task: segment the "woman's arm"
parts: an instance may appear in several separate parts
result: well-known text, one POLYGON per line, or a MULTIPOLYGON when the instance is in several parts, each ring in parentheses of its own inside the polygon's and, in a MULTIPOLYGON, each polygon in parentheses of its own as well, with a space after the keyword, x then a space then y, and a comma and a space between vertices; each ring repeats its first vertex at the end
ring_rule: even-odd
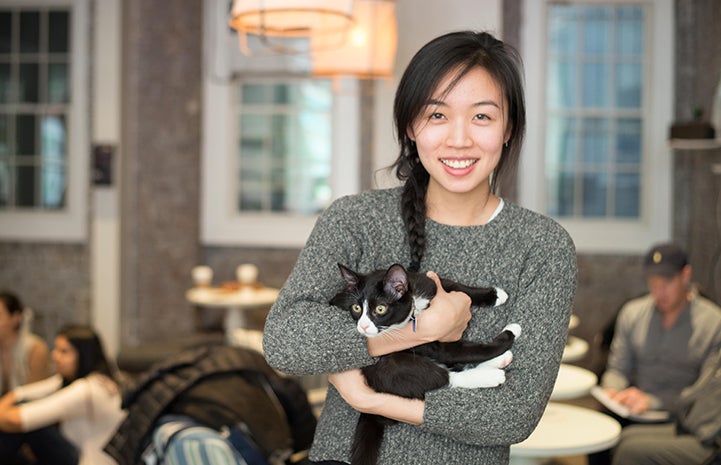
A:
POLYGON ((8 433, 21 432, 21 422, 19 410, 16 405, 16 397, 14 392, 10 391, 1 398, 0 399, 0 431, 8 433))

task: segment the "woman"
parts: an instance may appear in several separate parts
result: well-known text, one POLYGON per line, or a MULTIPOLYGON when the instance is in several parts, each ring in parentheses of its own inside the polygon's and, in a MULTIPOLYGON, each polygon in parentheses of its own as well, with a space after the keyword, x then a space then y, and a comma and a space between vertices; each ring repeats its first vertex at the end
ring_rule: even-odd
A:
MULTIPOLYGON (((380 456, 381 464, 500 464, 509 462, 510 445, 526 438, 538 423, 554 384, 565 343, 576 277, 575 249, 569 236, 556 222, 503 200, 497 195, 500 178, 513 167, 520 153, 526 118, 519 58, 515 50, 489 34, 465 31, 446 34, 429 42, 413 57, 399 84, 395 97, 394 118, 401 152, 394 166, 403 187, 368 192, 338 200, 322 214, 268 318, 264 329, 264 352, 271 365, 282 371, 298 374, 330 373, 330 386, 311 450, 311 461, 347 464, 358 412, 374 413, 399 421, 386 429, 380 456), (507 369, 505 384, 491 389, 442 388, 427 394, 425 400, 411 400, 373 391, 366 385, 358 367, 374 363, 374 357, 432 341, 472 340, 488 342, 509 323, 519 323, 524 333, 513 345, 514 361, 507 369), (411 269, 432 271, 466 285, 499 286, 510 294, 506 305, 470 311, 468 295, 440 290, 414 326, 366 340, 356 330, 349 314, 327 304, 330 298, 343 287, 336 263, 364 272, 386 267, 395 262, 408 264, 411 269)), ((436 273, 428 273, 440 286, 436 273)))
POLYGON ((49 353, 47 345, 40 337, 27 331, 23 321, 23 306, 20 300, 15 294, 4 291, 0 293, 0 396, 17 386, 41 380, 48 375, 49 361, 49 353))
POLYGON ((101 450, 125 416, 121 408, 121 395, 97 334, 89 327, 72 325, 62 329, 55 338, 52 354, 56 374, 40 382, 15 388, 0 399, 0 457, 12 457, 24 443, 28 444, 40 464, 66 465, 108 465, 116 463, 101 450), (59 424, 59 435, 56 425, 59 424))

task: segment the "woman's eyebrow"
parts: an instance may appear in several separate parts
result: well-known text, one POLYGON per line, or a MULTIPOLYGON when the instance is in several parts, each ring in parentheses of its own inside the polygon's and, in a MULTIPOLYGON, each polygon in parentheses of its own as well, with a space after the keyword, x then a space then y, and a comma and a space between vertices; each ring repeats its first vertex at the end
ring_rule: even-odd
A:
MULTIPOLYGON (((500 105, 493 100, 484 100, 471 104, 471 107, 489 106, 493 106, 500 109, 500 105)), ((448 106, 444 101, 436 99, 430 99, 426 102, 426 106, 448 106)))

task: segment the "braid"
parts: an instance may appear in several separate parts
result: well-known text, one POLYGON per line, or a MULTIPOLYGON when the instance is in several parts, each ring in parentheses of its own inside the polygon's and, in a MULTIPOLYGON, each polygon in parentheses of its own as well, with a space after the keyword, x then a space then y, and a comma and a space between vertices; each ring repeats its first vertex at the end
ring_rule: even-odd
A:
POLYGON ((401 200, 402 214, 407 231, 410 249, 411 262, 409 266, 409 270, 415 272, 419 271, 425 248, 425 215, 426 211, 425 198, 429 177, 428 173, 418 159, 419 158, 415 158, 411 172, 405 182, 401 200))

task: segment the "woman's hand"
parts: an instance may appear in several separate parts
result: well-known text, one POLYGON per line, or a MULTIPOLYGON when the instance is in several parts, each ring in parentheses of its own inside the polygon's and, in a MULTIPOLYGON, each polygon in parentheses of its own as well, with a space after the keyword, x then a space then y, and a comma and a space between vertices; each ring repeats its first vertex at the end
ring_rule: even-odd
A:
POLYGON ((436 273, 430 271, 426 274, 436 283, 437 291, 429 306, 418 319, 416 324, 417 330, 431 341, 451 342, 460 340, 472 316, 470 310, 471 300, 469 296, 462 292, 446 292, 441 285, 440 279, 436 273))
POLYGON ((471 318, 470 306, 471 300, 467 294, 460 292, 446 292, 441 285, 439 277, 434 272, 428 272, 428 276, 436 282, 437 292, 430 305, 417 319, 415 324, 409 324, 402 328, 383 332, 367 341, 369 354, 374 357, 380 356, 408 349, 422 344, 436 341, 449 342, 460 340, 471 318))

